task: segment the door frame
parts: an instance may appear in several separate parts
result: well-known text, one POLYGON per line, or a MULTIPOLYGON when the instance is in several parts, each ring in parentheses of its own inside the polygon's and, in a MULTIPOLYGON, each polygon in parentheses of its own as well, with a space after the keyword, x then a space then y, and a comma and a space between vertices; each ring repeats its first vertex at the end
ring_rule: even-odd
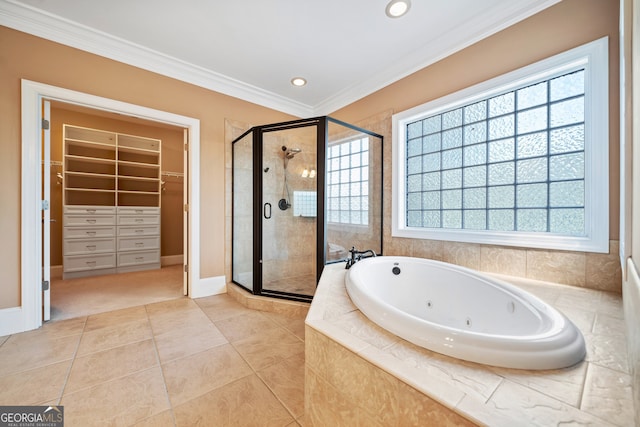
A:
POLYGON ((7 314, 11 319, 10 331, 2 330, 3 334, 24 331, 37 328, 42 325, 42 265, 41 168, 42 149, 41 143, 42 101, 46 99, 75 104, 94 109, 129 115, 152 121, 173 125, 187 129, 189 136, 189 148, 184 155, 188 156, 189 170, 184 174, 190 185, 186 197, 188 205, 189 233, 186 237, 189 250, 184 261, 187 266, 187 285, 189 297, 194 297, 194 287, 198 287, 200 276, 200 196, 200 120, 194 118, 67 89, 22 79, 21 84, 22 114, 21 133, 22 131, 21 213, 21 306, 13 309, 7 314))

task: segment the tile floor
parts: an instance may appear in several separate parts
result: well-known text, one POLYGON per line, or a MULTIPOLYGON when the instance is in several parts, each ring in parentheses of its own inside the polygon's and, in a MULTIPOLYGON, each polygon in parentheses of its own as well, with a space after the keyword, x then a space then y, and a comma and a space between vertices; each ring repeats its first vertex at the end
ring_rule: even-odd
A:
POLYGON ((182 298, 136 306, 98 314, 50 322, 37 330, 0 338, 0 405, 64 405, 66 426, 116 425, 123 426, 295 426, 304 424, 304 318, 290 318, 280 314, 256 311, 239 304, 227 294, 193 300, 182 298))
POLYGON ((285 277, 272 281, 268 281, 263 284, 263 289, 294 293, 303 295, 314 296, 317 285, 317 280, 314 274, 308 274, 308 275, 285 277))
POLYGON ((51 320, 60 320, 120 309, 183 297, 183 274, 182 265, 175 265, 153 270, 62 280, 54 278, 51 283, 51 320))

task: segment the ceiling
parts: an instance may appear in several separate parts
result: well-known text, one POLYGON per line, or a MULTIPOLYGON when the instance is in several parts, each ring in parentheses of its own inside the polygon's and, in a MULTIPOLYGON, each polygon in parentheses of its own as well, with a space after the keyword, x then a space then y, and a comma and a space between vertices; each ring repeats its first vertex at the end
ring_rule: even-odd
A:
POLYGON ((185 0, 180 2, 173 0, 0 0, 0 24, 9 27, 294 115, 300 117, 328 114, 556 3, 561 0, 413 0, 409 14, 392 20, 385 15, 386 0, 185 0), (289 80, 300 75, 309 81, 305 87, 293 87, 289 80))

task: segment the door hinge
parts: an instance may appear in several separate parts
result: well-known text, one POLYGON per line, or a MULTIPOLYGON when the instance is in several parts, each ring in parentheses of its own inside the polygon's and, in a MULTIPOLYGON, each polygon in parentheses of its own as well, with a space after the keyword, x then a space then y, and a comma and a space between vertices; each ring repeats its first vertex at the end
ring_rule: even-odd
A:
POLYGON ((47 200, 42 200, 41 203, 41 209, 44 210, 49 210, 49 201, 47 200))
POLYGON ((46 291, 49 290, 50 285, 49 281, 42 281, 42 291, 46 291))
POLYGON ((186 263, 184 266, 184 272, 187 273, 188 271, 188 266, 186 263))
POLYGON ((184 151, 188 151, 189 147, 189 145, 190 144, 186 143, 184 145, 184 151))
POLYGON ((189 212, 189 204, 184 204, 184 210, 185 212, 189 212))
POLYGON ((50 126, 50 122, 48 120, 44 119, 42 119, 42 128, 45 130, 49 130, 50 126))

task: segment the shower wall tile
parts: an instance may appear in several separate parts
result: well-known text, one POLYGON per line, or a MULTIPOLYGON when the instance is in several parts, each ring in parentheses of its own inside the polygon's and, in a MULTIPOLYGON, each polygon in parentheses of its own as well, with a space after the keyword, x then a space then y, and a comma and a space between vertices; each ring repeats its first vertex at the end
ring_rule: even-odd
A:
POLYGON ((609 245, 609 254, 588 253, 586 260, 586 286, 589 288, 616 292, 620 292, 620 288, 622 280, 622 274, 619 255, 619 241, 611 241, 609 245))
POLYGON ((527 268, 526 277, 533 279, 584 287, 586 283, 586 257, 585 253, 555 251, 527 250, 527 268))
POLYGON ((520 277, 525 277, 526 273, 527 259, 526 250, 520 249, 512 249, 494 246, 483 246, 481 248, 481 265, 480 270, 488 272, 510 275, 520 277))

